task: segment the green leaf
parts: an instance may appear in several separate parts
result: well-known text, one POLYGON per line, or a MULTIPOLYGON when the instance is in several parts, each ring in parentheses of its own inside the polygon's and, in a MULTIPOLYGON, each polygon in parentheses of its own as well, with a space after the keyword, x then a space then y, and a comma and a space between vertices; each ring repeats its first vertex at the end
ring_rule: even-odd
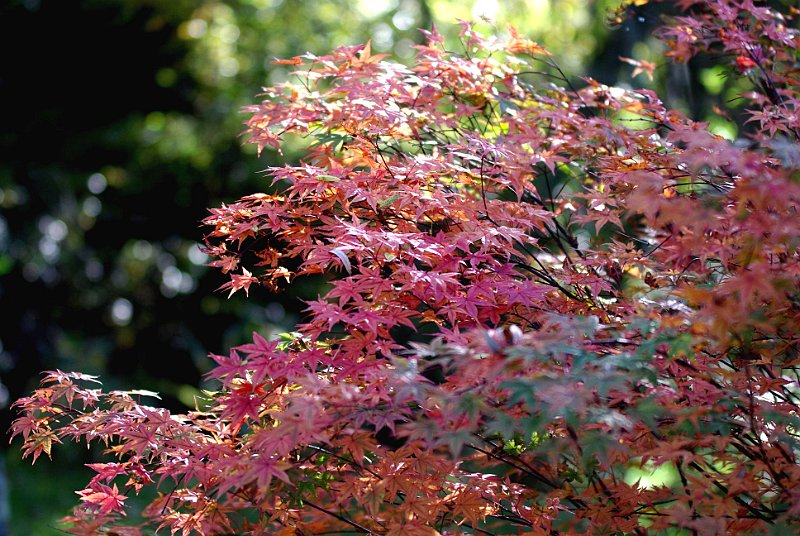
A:
POLYGON ((516 434, 517 426, 513 418, 503 412, 499 411, 493 415, 493 419, 489 421, 486 426, 487 435, 497 434, 506 439, 511 438, 516 434))
POLYGON ((384 200, 379 202, 379 206, 382 208, 387 208, 385 207, 389 206, 400 197, 400 193, 396 193, 384 200))

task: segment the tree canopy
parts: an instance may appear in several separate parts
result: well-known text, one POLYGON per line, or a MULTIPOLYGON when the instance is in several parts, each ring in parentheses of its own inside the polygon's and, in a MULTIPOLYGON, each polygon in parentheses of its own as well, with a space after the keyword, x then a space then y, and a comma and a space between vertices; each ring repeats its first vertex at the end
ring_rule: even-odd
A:
MULTIPOLYGON (((654 90, 613 87, 588 77, 579 84, 568 77, 550 50, 510 27, 501 38, 461 22, 457 43, 430 29, 409 65, 393 62, 366 43, 276 60, 296 77, 263 90, 260 103, 249 105, 246 138, 260 151, 304 148, 301 160, 269 167, 267 190, 212 209, 203 253, 229 278, 221 287, 232 297, 262 287, 274 292, 314 277, 320 295, 307 300, 295 330, 249 342, 213 356, 212 387, 196 398, 194 411, 178 413, 146 403, 150 390, 100 390, 95 375, 49 371, 38 390, 15 403, 21 412, 11 431, 24 439, 23 452, 35 459, 66 439, 103 443, 108 449, 67 522, 73 534, 139 533, 154 527, 187 534, 315 534, 332 531, 378 534, 634 533, 743 534, 791 532, 798 524, 797 360, 798 206, 798 36, 791 9, 783 11, 749 1, 682 2, 658 32, 669 60, 681 64, 699 55, 748 86, 737 104, 712 110, 725 122, 702 123, 665 104, 654 90), (127 522, 127 500, 144 489, 155 493, 138 521, 127 522), (739 142, 722 137, 728 123, 743 131, 739 142), (649 474, 665 467, 674 477, 655 480, 649 474)), ((639 74, 651 74, 658 66, 642 58, 621 58, 639 74)), ((612 18, 635 14, 622 8, 612 18)))

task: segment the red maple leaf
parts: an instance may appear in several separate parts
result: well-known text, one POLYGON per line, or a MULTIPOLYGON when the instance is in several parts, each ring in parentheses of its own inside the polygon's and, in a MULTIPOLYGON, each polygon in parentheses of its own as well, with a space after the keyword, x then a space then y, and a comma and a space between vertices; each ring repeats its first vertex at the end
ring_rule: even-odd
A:
POLYGON ((76 492, 80 496, 80 500, 84 502, 87 507, 102 515, 113 513, 122 513, 124 516, 124 503, 127 497, 119 493, 116 483, 112 487, 102 484, 96 484, 95 486, 76 492))

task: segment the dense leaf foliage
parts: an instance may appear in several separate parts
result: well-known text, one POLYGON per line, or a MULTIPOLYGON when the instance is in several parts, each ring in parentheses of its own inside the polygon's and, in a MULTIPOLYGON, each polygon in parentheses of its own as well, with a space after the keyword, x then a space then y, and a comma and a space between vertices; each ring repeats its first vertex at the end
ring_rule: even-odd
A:
POLYGON ((752 79, 749 139, 731 143, 664 105, 653 91, 612 88, 589 79, 578 89, 569 84, 546 50, 510 29, 508 40, 484 37, 464 22, 459 52, 448 51, 438 33, 430 31, 411 68, 390 62, 364 44, 280 61, 297 68, 297 81, 267 89, 262 102, 248 109, 247 135, 260 148, 275 147, 296 135, 313 141, 303 164, 268 169, 275 188, 211 211, 206 251, 231 280, 222 287, 232 294, 262 285, 276 292, 300 276, 322 275, 328 283, 296 331, 272 341, 255 334, 252 342, 215 357, 218 388, 185 416, 141 404, 142 391, 106 393, 92 387, 95 377, 52 371, 33 395, 16 403, 23 413, 12 428, 34 460, 64 438, 104 443, 115 460, 90 466, 95 472, 70 520, 74 534, 140 534, 146 525, 184 534, 320 534, 338 531, 377 534, 640 533, 680 529, 688 534, 785 533, 800 524, 797 345, 800 322, 798 91, 798 36, 786 15, 746 0, 682 3, 686 13, 660 31, 676 62, 700 53, 717 55, 731 73, 752 79), (160 490, 141 526, 125 527, 126 496, 147 486, 160 490), (675 481, 632 477, 668 467, 675 481))

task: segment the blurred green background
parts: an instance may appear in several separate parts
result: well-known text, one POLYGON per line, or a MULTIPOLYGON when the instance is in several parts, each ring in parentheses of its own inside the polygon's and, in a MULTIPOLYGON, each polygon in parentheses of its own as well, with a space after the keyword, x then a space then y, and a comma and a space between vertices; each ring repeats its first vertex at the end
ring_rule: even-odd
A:
MULTIPOLYGON (((313 285, 298 286, 280 297, 257 291, 248 300, 240 293, 230 300, 215 291, 227 278, 203 266, 207 259, 196 247, 205 232, 198 224, 210 208, 267 187, 261 171, 282 161, 268 150, 259 159, 251 146, 241 146, 242 106, 256 101, 261 88, 287 79, 287 68, 271 62, 308 51, 321 55, 337 45, 372 42, 373 52, 389 52, 399 61, 408 61, 421 37, 417 30, 435 24, 443 34, 456 34, 455 19, 493 19, 502 34, 507 23, 550 49, 565 72, 579 82, 578 75, 590 75, 607 84, 654 85, 666 91, 670 103, 699 115, 732 90, 726 77, 699 64, 679 69, 661 67, 653 84, 643 75, 630 79, 632 67, 618 61, 619 55, 663 64, 662 49, 649 34, 659 21, 659 6, 631 6, 617 21, 608 14, 620 1, 540 0, 10 0, 0 6, 2 127, 0 133, 0 368, 1 429, 9 428, 9 403, 36 386, 41 370, 57 368, 101 375, 106 388, 143 388, 160 391, 165 405, 180 412, 190 403, 211 363, 207 356, 245 342, 254 329, 265 336, 290 328, 302 310, 302 299, 317 296, 313 285)), ((4 452, 9 488, 0 487, 0 518, 10 518, 11 535, 59 534, 54 520, 67 514, 91 472, 83 466, 94 454, 79 448, 55 448, 53 463, 43 459, 33 468, 20 460, 16 441, 4 452)), ((734 136, 734 127, 721 123, 720 130, 734 136)))

